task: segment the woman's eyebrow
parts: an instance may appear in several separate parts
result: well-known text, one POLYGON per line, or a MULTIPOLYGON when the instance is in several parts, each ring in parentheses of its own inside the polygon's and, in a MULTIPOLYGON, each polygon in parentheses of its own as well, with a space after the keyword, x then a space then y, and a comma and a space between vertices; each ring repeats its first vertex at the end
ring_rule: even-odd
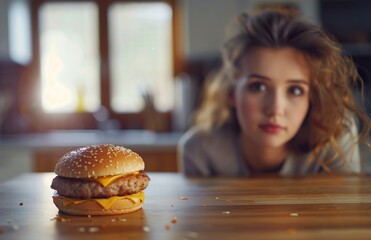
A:
POLYGON ((309 82, 305 80, 297 79, 294 79, 286 81, 290 83, 300 84, 304 84, 309 86, 309 82))
POLYGON ((270 78, 256 73, 251 73, 247 75, 247 78, 250 78, 248 79, 253 78, 258 78, 264 80, 271 80, 270 78))
MULTIPOLYGON (((247 77, 248 79, 253 78, 257 78, 262 80, 266 80, 270 81, 271 79, 269 77, 261 75, 262 74, 253 73, 251 73, 247 75, 247 77)), ((291 80, 286 81, 290 83, 303 84, 309 85, 309 82, 307 80, 299 79, 289 79, 291 80)))

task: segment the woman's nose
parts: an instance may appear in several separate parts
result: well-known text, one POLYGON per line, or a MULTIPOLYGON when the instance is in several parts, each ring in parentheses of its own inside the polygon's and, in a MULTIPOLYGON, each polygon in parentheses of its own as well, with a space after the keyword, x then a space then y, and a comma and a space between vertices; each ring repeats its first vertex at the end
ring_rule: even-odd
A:
POLYGON ((286 99, 284 98, 283 94, 280 93, 276 91, 268 94, 265 99, 265 107, 264 111, 267 116, 270 117, 274 116, 283 115, 285 110, 286 99))

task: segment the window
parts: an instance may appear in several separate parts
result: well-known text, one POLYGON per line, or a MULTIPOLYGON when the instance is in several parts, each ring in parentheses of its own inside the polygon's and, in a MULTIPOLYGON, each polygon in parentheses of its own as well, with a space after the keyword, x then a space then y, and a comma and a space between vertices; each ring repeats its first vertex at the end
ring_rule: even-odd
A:
POLYGON ((139 112, 144 106, 144 99, 151 101, 152 94, 154 97, 154 103, 157 109, 164 111, 172 109, 172 102, 173 91, 172 81, 173 76, 172 67, 172 50, 171 33, 172 11, 168 4, 157 2, 151 3, 118 3, 111 6, 109 13, 109 28, 111 75, 111 89, 110 102, 115 112, 139 112))
POLYGON ((46 123, 42 128, 49 129, 46 125, 50 125, 52 129, 60 129, 68 123, 68 129, 88 126, 89 129, 103 119, 96 119, 104 113, 105 118, 117 120, 120 124, 115 126, 126 128, 140 128, 144 127, 145 108, 146 104, 153 104, 157 110, 171 126, 170 114, 174 104, 173 83, 175 65, 174 56, 174 24, 173 0, 128 1, 122 0, 83 0, 79 1, 63 0, 45 0, 36 2, 37 16, 38 35, 35 39, 39 54, 38 58, 40 76, 37 83, 40 87, 41 104, 39 111, 45 121, 38 123, 39 119, 34 121, 39 125, 46 123), (88 120, 92 124, 85 124, 88 120))
POLYGON ((9 3, 8 23, 9 35, 9 53, 10 57, 13 61, 23 65, 27 65, 30 61, 32 56, 31 48, 30 15, 28 10, 29 6, 28 1, 15 0, 10 2, 9 3))
POLYGON ((40 10, 40 36, 41 84, 41 88, 42 106, 44 111, 54 113, 76 112, 87 111, 92 112, 97 110, 100 105, 100 85, 98 31, 98 9, 95 3, 88 2, 80 3, 45 3, 40 10))

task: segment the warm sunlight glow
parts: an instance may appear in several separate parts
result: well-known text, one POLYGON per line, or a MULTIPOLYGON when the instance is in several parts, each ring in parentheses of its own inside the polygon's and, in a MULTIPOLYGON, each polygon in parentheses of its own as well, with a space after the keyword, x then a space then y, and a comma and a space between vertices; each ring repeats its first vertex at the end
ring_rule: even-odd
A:
POLYGON ((43 93, 43 97, 42 102, 45 109, 52 112, 58 109, 65 109, 72 104, 73 100, 72 99, 72 89, 65 86, 60 82, 58 80, 59 75, 63 66, 63 62, 57 55, 50 51, 46 57, 45 68, 46 68, 44 80, 42 88, 43 93))
POLYGON ((40 44, 42 105, 45 112, 58 113, 85 112, 94 112, 100 107, 100 92, 98 30, 98 7, 93 3, 85 2, 56 3, 45 3, 40 12, 40 44))

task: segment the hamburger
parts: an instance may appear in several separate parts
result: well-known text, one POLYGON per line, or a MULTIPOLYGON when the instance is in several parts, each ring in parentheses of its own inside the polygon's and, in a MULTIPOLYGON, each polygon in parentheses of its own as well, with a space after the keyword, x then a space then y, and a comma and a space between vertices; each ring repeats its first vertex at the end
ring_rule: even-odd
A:
POLYGON ((142 208, 144 201, 144 194, 143 190, 148 186, 150 179, 144 171, 145 164, 142 158, 136 153, 124 147, 106 144, 82 147, 67 153, 58 160, 55 167, 55 173, 58 175, 52 180, 51 188, 56 190, 53 196, 53 202, 60 211, 68 214, 77 215, 109 215, 129 213, 142 208))

